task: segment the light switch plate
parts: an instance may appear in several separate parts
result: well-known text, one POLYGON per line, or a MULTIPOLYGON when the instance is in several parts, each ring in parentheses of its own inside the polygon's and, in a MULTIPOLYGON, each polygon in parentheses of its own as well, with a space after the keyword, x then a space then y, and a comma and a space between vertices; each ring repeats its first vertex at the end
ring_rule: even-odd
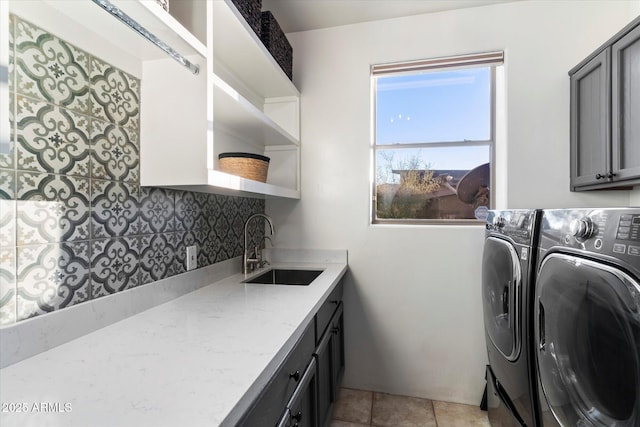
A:
POLYGON ((197 247, 194 245, 186 248, 186 270, 188 271, 197 268, 197 247))

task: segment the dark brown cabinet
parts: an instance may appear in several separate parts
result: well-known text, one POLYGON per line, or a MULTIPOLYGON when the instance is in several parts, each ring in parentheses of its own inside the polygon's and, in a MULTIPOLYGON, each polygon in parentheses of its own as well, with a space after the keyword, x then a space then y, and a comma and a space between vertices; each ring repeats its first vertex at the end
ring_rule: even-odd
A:
POLYGON ((615 188, 625 188, 640 183, 640 18, 638 18, 569 72, 571 89, 571 190, 576 191, 615 188))

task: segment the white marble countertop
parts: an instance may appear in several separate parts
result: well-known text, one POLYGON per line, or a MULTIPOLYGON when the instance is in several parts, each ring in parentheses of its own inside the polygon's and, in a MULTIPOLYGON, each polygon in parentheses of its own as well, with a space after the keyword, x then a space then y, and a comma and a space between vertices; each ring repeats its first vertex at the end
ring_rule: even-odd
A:
POLYGON ((266 383, 282 358, 290 349, 313 319, 314 314, 348 268, 346 262, 277 264, 272 267, 325 268, 324 272, 309 286, 293 286, 242 284, 243 274, 236 274, 0 370, 0 426, 137 426, 232 426, 266 383))

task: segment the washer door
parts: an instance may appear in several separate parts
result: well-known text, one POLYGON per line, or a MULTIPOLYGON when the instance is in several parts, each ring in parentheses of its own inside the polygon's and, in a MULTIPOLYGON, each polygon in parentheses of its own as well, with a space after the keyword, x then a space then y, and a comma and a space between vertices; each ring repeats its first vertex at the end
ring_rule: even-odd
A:
POLYGON ((520 350, 519 321, 518 305, 522 274, 517 254, 513 245, 507 241, 489 236, 485 241, 482 266, 482 283, 484 322, 487 333, 495 347, 499 350, 506 359, 512 361, 518 358, 520 350))
POLYGON ((561 426, 640 427, 640 286, 637 280, 622 271, 607 265, 568 255, 552 254, 545 259, 540 268, 536 284, 535 331, 538 373, 541 387, 552 413, 561 426))

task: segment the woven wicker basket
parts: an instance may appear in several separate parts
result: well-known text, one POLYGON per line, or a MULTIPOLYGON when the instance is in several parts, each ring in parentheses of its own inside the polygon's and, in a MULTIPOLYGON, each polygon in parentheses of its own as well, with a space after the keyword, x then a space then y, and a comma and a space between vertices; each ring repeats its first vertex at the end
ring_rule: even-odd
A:
POLYGON ((219 154, 219 162, 221 171, 224 172, 260 182, 266 182, 270 158, 265 156, 250 153, 232 152, 230 153, 223 153, 219 154))

